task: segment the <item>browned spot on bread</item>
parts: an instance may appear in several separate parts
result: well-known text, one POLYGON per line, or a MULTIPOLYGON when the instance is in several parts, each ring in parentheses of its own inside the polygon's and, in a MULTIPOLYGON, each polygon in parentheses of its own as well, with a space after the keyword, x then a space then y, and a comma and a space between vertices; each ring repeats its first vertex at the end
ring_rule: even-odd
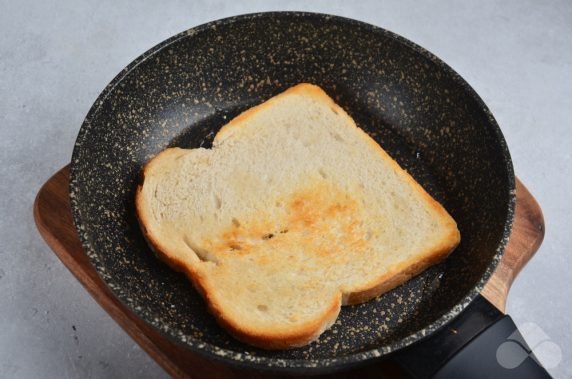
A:
POLYGON ((362 205, 355 200, 350 194, 322 181, 315 181, 306 188, 290 195, 281 200, 286 206, 284 211, 277 217, 273 215, 257 215, 249 220, 241 216, 242 223, 231 222, 228 228, 218 238, 203 242, 212 253, 243 255, 251 254, 261 250, 279 250, 280 245, 295 246, 310 254, 324 257, 342 254, 350 249, 354 250, 365 247, 367 231, 362 231, 363 219, 362 205))

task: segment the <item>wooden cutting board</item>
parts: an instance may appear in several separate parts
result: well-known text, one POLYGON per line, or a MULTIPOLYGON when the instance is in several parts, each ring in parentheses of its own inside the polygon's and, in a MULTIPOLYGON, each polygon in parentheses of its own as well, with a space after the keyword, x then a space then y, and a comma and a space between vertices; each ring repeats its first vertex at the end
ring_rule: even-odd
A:
MULTIPOLYGON (((74 275, 94 298, 135 341, 173 377, 182 378, 269 378, 289 377, 263 373, 232 367, 197 355, 169 341, 150 326, 141 320, 117 300, 97 274, 83 250, 73 224, 68 191, 69 175, 69 166, 66 166, 50 178, 39 191, 34 204, 34 215, 37 226, 43 238, 64 264, 74 275)), ((544 221, 540 207, 524 185, 517 180, 517 200, 515 218, 511 236, 503 258, 494 274, 482 292, 484 296, 500 310, 504 312, 509 289, 515 277, 537 250, 543 240, 544 232, 544 221)), ((365 378, 396 377, 403 376, 399 368, 389 360, 383 360, 364 367, 321 377, 344 378, 356 377, 365 378)))

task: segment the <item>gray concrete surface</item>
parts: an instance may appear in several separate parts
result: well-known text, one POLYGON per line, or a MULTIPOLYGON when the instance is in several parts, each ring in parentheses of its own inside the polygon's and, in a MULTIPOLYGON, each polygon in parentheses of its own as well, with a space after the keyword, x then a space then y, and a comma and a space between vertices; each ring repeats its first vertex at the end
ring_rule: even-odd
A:
POLYGON ((33 199, 42 182, 70 160, 74 140, 85 114, 100 91, 130 61, 155 44, 180 31, 216 18, 264 10, 310 10, 347 16, 382 26, 419 43, 446 61, 466 79, 486 101, 501 126, 511 150, 517 174, 537 198, 545 213, 547 232, 543 246, 513 285, 507 308, 518 324, 539 327, 552 342, 539 347, 539 356, 555 377, 572 377, 572 297, 570 248, 572 244, 570 189, 572 185, 571 159, 572 125, 572 1, 400 1, 213 1, 131 2, 109 1, 0 1, 0 378, 155 378, 167 375, 103 312, 50 251, 36 231, 32 216, 33 199))

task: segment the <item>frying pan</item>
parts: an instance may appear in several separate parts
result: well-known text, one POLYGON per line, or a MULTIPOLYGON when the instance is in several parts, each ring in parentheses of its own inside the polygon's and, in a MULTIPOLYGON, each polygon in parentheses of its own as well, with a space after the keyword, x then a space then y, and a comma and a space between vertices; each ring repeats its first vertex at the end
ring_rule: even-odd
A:
POLYGON ((89 112, 78 135, 72 157, 70 191, 74 221, 84 247, 95 268, 114 294, 141 318, 178 343, 198 353, 234 364, 277 371, 321 373, 357 365, 398 351, 397 358, 411 367, 422 365, 423 356, 439 362, 419 369, 422 375, 435 373, 458 350, 446 350, 448 334, 444 325, 470 319, 488 320, 470 328, 470 338, 485 333, 499 317, 478 295, 499 262, 510 232, 515 202, 515 181, 509 153, 498 125, 482 100, 458 74, 431 53, 403 38, 381 28, 344 18, 312 13, 280 12, 245 15, 216 21, 183 32, 150 49, 125 68, 103 91, 89 112), (365 304, 343 307, 337 322, 314 343, 299 349, 269 352, 245 345, 228 336, 207 312, 205 304, 186 278, 159 262, 147 246, 136 222, 133 200, 139 172, 146 161, 167 147, 209 147, 216 131, 238 113, 302 81, 320 85, 368 133, 429 191, 457 220, 463 242, 448 259, 397 288, 365 304))

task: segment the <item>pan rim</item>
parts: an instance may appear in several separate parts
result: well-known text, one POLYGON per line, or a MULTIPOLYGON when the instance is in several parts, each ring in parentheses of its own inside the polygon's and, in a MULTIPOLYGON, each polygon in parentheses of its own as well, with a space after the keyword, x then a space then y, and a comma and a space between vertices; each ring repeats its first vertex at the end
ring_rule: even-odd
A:
POLYGON ((501 259, 511 231, 516 201, 514 171, 507 144, 498 124, 485 103, 472 87, 451 67, 432 53, 404 37, 380 27, 364 22, 340 16, 310 12, 286 11, 288 12, 261 12, 239 15, 208 22, 179 33, 156 45, 139 56, 116 75, 97 98, 85 117, 75 142, 72 155, 69 188, 73 220, 83 247, 100 277, 116 298, 132 312, 169 340, 194 352, 212 359, 244 367, 274 371, 304 373, 326 373, 371 361, 408 346, 430 335, 444 326, 463 311, 480 292, 490 278, 501 259), (461 86, 488 118, 488 127, 492 129, 499 143, 508 182, 509 198, 502 236, 494 255, 477 284, 454 306, 424 328, 396 341, 367 350, 332 358, 306 359, 290 359, 253 356, 232 350, 225 349, 192 337, 186 338, 184 342, 176 336, 173 329, 167 331, 157 322, 131 306, 122 295, 118 287, 106 279, 98 260, 98 253, 91 245, 86 231, 88 227, 82 220, 78 202, 80 190, 79 185, 79 175, 77 165, 81 159, 81 149, 89 134, 93 120, 102 105, 118 84, 125 78, 140 64, 167 47, 178 41, 222 24, 228 24, 249 19, 254 20, 267 17, 292 17, 331 20, 354 27, 361 28, 373 33, 378 33, 429 59, 461 86))

